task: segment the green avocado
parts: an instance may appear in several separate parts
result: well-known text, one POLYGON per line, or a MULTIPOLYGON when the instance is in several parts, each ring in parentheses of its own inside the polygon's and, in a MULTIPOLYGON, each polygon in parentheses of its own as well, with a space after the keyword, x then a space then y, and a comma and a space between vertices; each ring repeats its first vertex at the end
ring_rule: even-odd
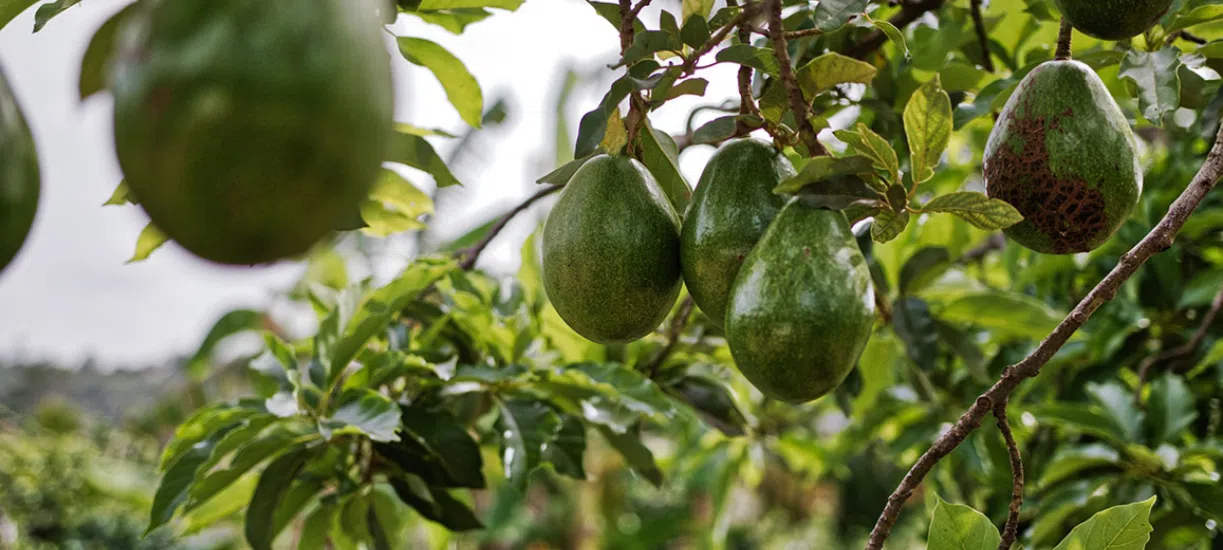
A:
POLYGON ((546 294, 562 319, 580 335, 598 343, 623 343, 643 337, 657 328, 674 305, 681 287, 680 246, 680 219, 647 169, 638 161, 625 157, 600 155, 585 163, 571 178, 548 216, 543 233, 542 258, 543 281, 546 294))
POLYGON ((782 181, 796 174, 789 160, 769 143, 762 140, 749 138, 731 142, 723 146, 711 157, 702 174, 685 217, 681 233, 681 261, 684 281, 696 304, 719 326, 723 323, 731 285, 744 260, 785 202, 785 198, 773 193, 773 189, 782 181))
POLYGON ((267 263, 304 253, 354 213, 376 179, 392 133, 393 93, 389 56, 376 15, 381 0, 152 0, 121 27, 109 86, 114 96, 114 138, 117 157, 132 195, 162 232, 197 256, 220 264, 247 265, 267 263))
POLYGON ((748 256, 732 286, 726 319, 726 338, 739 371, 766 396, 793 403, 805 403, 816 399, 835 389, 853 369, 871 335, 876 310, 868 265, 843 213, 808 207, 795 197, 786 204, 748 256))
POLYGON ((1131 214, 1142 190, 1142 175, 1137 152, 1137 141, 1124 115, 1098 76, 1085 64, 1075 61, 1048 61, 1036 67, 1023 80, 1004 107, 990 135, 984 153, 983 171, 988 195, 1012 204, 1026 219, 1003 231, 1014 241, 1034 251, 1050 254, 1065 254, 1091 251, 1105 242, 1131 214))
POLYGON ((4 270, 22 248, 29 233, 36 215, 40 196, 40 171, 33 137, 4 71, 0 69, 0 273, 4 270))
POLYGON ((1174 0, 1054 0, 1059 9, 1073 27, 1083 33, 1096 38, 1115 41, 1128 39, 1143 33, 1157 22, 1167 11, 1174 0))

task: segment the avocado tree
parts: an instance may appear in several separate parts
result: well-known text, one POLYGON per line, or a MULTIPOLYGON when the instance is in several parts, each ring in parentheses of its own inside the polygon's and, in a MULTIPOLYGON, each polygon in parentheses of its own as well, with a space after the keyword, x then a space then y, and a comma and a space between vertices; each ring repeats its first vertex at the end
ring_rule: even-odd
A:
MULTIPOLYGON (((153 220, 138 240, 136 260, 170 239, 210 261, 242 265, 300 258, 311 265, 292 297, 314 308, 319 328, 310 338, 290 338, 263 312, 239 310, 220 318, 187 364, 205 378, 217 344, 240 331, 263 335, 263 351, 247 359, 249 392, 195 410, 165 446, 148 531, 171 524, 184 533, 239 517, 250 548, 592 547, 866 547, 1111 549, 1223 547, 1223 332, 1213 324, 1223 304, 1223 202, 1209 193, 1222 175, 1223 5, 1206 0, 818 0, 628 0, 586 3, 618 31, 620 52, 601 100, 580 119, 571 151, 524 202, 452 243, 423 252, 389 282, 350 281, 336 250, 352 233, 374 238, 424 229, 434 206, 430 195, 404 177, 422 171, 440 188, 461 184, 433 146, 454 135, 391 120, 387 57, 370 43, 404 19, 393 39, 403 60, 432 71, 463 120, 476 128, 492 113, 467 67, 437 43, 410 34, 415 25, 438 25, 455 34, 521 5, 521 0, 136 0, 98 29, 81 63, 81 95, 114 94, 116 149, 125 177, 108 204, 138 204, 153 220), (523 243, 521 269, 509 278, 479 269, 480 256, 511 220, 554 199, 547 221, 523 243), (664 131, 650 121, 676 97, 705 95, 709 66, 737 64, 738 100, 694 110, 686 128, 664 131), (718 148, 693 191, 677 160, 697 146, 718 148)), ((31 140, 13 129, 7 89, 0 86, 0 159, 31 140)), ((77 1, 50 0, 36 7, 36 31, 77 1)), ((0 8, 0 24, 37 1, 21 0, 0 8)))

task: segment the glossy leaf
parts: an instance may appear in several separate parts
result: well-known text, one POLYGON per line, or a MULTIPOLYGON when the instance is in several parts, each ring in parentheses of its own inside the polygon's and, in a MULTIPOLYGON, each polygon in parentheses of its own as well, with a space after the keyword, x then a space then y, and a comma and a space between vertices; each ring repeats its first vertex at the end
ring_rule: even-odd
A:
POLYGON ((339 405, 332 415, 319 421, 319 428, 324 437, 330 439, 336 435, 345 434, 363 434, 374 441, 384 442, 398 439, 396 432, 400 423, 400 408, 386 396, 371 389, 354 388, 345 391, 338 400, 339 405))
POLYGON ((1142 550, 1146 547, 1153 529, 1149 521, 1151 510, 1155 502, 1155 496, 1146 501, 1109 508, 1093 515, 1090 519, 1074 528, 1067 537, 1058 544, 1054 550, 1142 550))
MULTIPOLYGON (((849 176, 872 172, 873 160, 864 156, 837 157, 821 156, 811 159, 798 174, 781 182, 773 191, 777 194, 794 194, 810 186, 816 187, 810 191, 814 194, 819 194, 820 186, 816 185, 834 179, 838 182, 853 178, 837 178, 837 176, 849 176)), ((871 198, 878 196, 866 187, 867 191, 855 194, 860 198, 871 198)), ((850 184, 841 182, 842 186, 850 184)))
MULTIPOLYGON (((311 440, 303 429, 284 424, 279 424, 260 434, 253 440, 239 448, 225 467, 211 472, 200 470, 202 475, 190 490, 190 498, 184 511, 190 511, 203 505, 263 462, 274 459, 285 453, 303 448, 311 440)), ((218 446, 216 455, 221 455, 222 449, 218 446)), ((241 430, 235 430, 230 434, 238 434, 241 430)), ((228 438, 222 444, 228 443, 228 438)))
POLYGON ((740 436, 746 433, 747 421, 727 387, 706 377, 689 375, 678 380, 670 387, 673 392, 696 411, 706 423, 729 436, 740 436))
POLYGON ((456 499, 444 489, 427 487, 417 479, 413 480, 409 478, 391 478, 390 483, 396 494, 402 501, 412 507, 425 518, 439 524, 452 531, 462 531, 482 529, 483 525, 469 506, 456 499))
POLYGON ((851 19, 862 14, 866 9, 869 0, 821 0, 816 6, 812 17, 817 28, 825 32, 830 32, 838 29, 843 26, 851 19))
POLYGON ((170 520, 181 505, 186 502, 191 485, 195 482, 199 469, 209 458, 218 442, 231 430, 238 426, 234 423, 219 428, 207 438, 193 445, 175 458, 163 474, 156 492, 150 512, 149 524, 146 530, 146 535, 170 520))
POLYGON ((530 474, 540 466, 543 452, 560 430, 560 417, 550 408, 542 402, 513 399, 499 402, 498 426, 502 437, 501 454, 505 475, 509 482, 520 490, 525 489, 530 474))
POLYGON ((637 436, 631 433, 617 433, 603 426, 599 426, 599 430, 609 444, 623 456, 630 468, 638 474, 642 476, 656 487, 661 487, 663 479, 662 473, 658 468, 654 460, 653 453, 641 442, 637 436))
POLYGON ((302 449, 285 454, 271 463, 264 471, 260 478, 245 515, 245 538, 254 550, 270 550, 273 541, 279 533, 274 520, 282 501, 288 502, 287 496, 294 480, 305 463, 311 455, 309 449, 302 449))
POLYGON ((551 464, 557 473, 581 480, 587 479, 583 463, 586 449, 586 428, 576 416, 564 415, 559 429, 553 441, 547 448, 542 458, 551 464))
POLYGON ((874 79, 878 71, 874 66, 859 60, 834 52, 829 52, 817 57, 796 71, 796 77, 804 94, 808 99, 842 84, 853 83, 870 84, 874 79))
POLYGON ((1001 540, 1001 536, 996 528, 985 515, 968 506, 947 503, 938 497, 930 524, 927 550, 996 550, 1001 540))
POLYGON ((463 120, 473 127, 480 128, 483 114, 483 97, 479 84, 461 61, 447 50, 436 43, 425 39, 413 37, 399 37, 397 41, 399 50, 405 59, 412 63, 429 69, 441 84, 450 102, 458 112, 463 120))
POLYGON ((779 71, 779 64, 771 48, 758 47, 746 44, 734 44, 717 52, 715 59, 720 62, 730 62, 754 68, 776 76, 779 71))
POLYGON ((639 134, 642 153, 641 161, 649 170, 677 212, 684 212, 691 197, 692 189, 679 167, 675 143, 668 135, 653 128, 647 118, 639 134))

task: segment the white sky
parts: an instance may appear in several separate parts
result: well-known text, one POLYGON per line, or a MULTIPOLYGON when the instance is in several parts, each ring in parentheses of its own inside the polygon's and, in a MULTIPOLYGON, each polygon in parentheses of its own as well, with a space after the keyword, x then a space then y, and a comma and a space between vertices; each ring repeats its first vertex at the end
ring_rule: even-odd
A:
MULTIPOLYGON (((21 254, 0 277, 0 359, 52 359, 71 366, 91 357, 110 367, 130 367, 154 363, 176 353, 190 353, 219 314, 238 307, 262 307, 272 303, 277 291, 291 285, 301 273, 301 264, 286 263, 264 268, 222 268, 200 261, 169 243, 143 263, 124 265, 147 218, 137 207, 101 207, 121 178, 110 142, 110 99, 101 95, 82 105, 75 94, 79 60, 94 29, 128 0, 85 0, 32 35, 33 7, 0 31, 0 59, 23 106, 39 147, 43 176, 43 195, 34 229, 21 254)), ((395 30, 441 42, 464 61, 482 85, 487 103, 499 93, 508 93, 513 111, 509 123, 483 140, 477 161, 457 168, 466 187, 460 200, 467 212, 446 211, 434 223, 457 231, 537 190, 534 180, 551 168, 555 100, 559 76, 568 64, 585 71, 614 60, 619 45, 615 30, 582 0, 529 0, 515 13, 500 12, 457 37, 404 16, 395 30)), ((395 56, 399 90, 397 119, 417 125, 460 131, 464 127, 431 74, 395 56)), ((652 116, 656 128, 680 132, 689 109, 699 104, 717 104, 734 94, 734 66, 720 65, 702 74, 711 81, 705 98, 680 98, 652 116)), ((533 222, 527 220, 511 227, 488 253, 486 265, 508 269, 516 267, 517 250, 533 222)), ((694 185, 712 147, 693 147, 681 157, 682 168, 694 185)), ((576 98, 569 117, 573 136, 579 116, 594 106, 604 91, 585 86, 576 98)), ((642 17, 653 28, 658 11, 651 8, 642 17)), ((676 11, 680 0, 656 2, 676 11)), ((430 185, 427 177, 414 173, 413 181, 430 185)), ((436 141, 443 154, 448 144, 436 141)))

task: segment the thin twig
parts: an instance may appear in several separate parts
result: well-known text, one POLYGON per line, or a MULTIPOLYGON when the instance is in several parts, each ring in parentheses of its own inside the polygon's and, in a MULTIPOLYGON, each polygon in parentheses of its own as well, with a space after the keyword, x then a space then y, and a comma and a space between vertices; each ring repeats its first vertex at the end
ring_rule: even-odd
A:
POLYGON ((997 420, 997 425, 1004 439, 1009 455, 1013 481, 1012 495, 1007 518, 1002 534, 998 550, 1010 550, 1017 537, 1019 516, 1023 500, 1023 491, 1025 482, 1024 469, 1020 452, 1007 418, 1007 401, 1003 400, 995 406, 993 412, 997 420))
POLYGON ((1072 40, 1073 28, 1067 19, 1064 16, 1061 20, 1055 55, 1055 60, 1066 60, 1071 59, 1072 49, 1072 40))
MULTIPOLYGON (((645 102, 640 91, 635 90, 630 93, 629 102, 630 107, 627 116, 623 119, 627 134, 627 140, 626 147, 630 153, 635 150, 638 135, 641 124, 645 116, 645 102)), ((619 10, 621 17, 620 33, 621 53, 622 57, 633 42, 635 35, 634 23, 639 13, 652 0, 641 0, 634 8, 631 4, 631 0, 619 0, 619 10)))
POLYGON ((792 66, 782 20, 782 0, 768 0, 768 26, 775 56, 778 62, 782 83, 786 88, 801 140, 806 145, 808 157, 827 155, 827 151, 818 140, 817 134, 809 119, 810 107, 805 99, 792 66))
POLYGON ((982 51, 983 61, 982 65, 985 70, 992 73, 995 69, 989 47, 989 39, 982 15, 981 4, 981 0, 971 0, 970 5, 971 9, 971 13, 979 44, 982 51))
POLYGON ((636 20, 641 11, 650 4, 653 0, 642 0, 632 8, 630 15, 630 25, 633 20, 636 20))
MULTIPOLYGON (((898 29, 902 29, 915 21, 928 12, 936 11, 943 6, 946 0, 919 0, 915 2, 903 2, 901 12, 890 18, 889 22, 898 29)), ((889 39, 881 30, 875 30, 844 50, 843 54, 859 59, 863 59, 880 48, 889 39)))
POLYGON ((1209 329, 1223 308, 1223 287, 1221 287, 1212 300, 1210 307, 1196 331, 1189 341, 1182 345, 1177 347, 1146 358, 1140 365, 1138 369, 1139 379, 1135 389, 1134 399, 1136 404, 1141 404, 1141 397, 1144 386, 1148 380, 1152 366, 1158 363, 1189 356, 1199 348, 1207 335, 1209 329))
POLYGON ((1168 40, 1169 44, 1178 38, 1198 45, 1204 45, 1208 43, 1207 40, 1199 36, 1193 34, 1185 30, 1180 30, 1169 35, 1168 40))
POLYGON ((1121 257, 1119 262, 1101 282, 1097 284, 1040 344, 1033 352, 1019 362, 1005 369, 1000 379, 988 390, 919 458, 890 497, 869 537, 866 550, 880 550, 890 534, 904 504, 915 489, 938 462, 962 443, 990 412, 994 403, 1005 402, 1022 382, 1039 374, 1041 369, 1100 306, 1114 298, 1119 288, 1151 257, 1171 247, 1176 235, 1223 174, 1223 127, 1221 127, 1211 150, 1201 168, 1192 181, 1172 204, 1163 218, 1139 243, 1121 257))
POLYGON ((678 311, 674 317, 667 333, 667 342, 665 346, 650 364, 647 370, 651 379, 656 378, 662 366, 673 351, 677 344, 682 333, 688 322, 695 304, 691 296, 687 296, 681 304, 678 311))
POLYGON ((480 255, 491 242, 505 227, 514 217, 526 210, 539 200, 560 190, 563 186, 553 185, 542 189, 526 199, 497 221, 483 238, 472 247, 459 251, 455 256, 463 258, 459 266, 466 271, 473 269, 480 255))

